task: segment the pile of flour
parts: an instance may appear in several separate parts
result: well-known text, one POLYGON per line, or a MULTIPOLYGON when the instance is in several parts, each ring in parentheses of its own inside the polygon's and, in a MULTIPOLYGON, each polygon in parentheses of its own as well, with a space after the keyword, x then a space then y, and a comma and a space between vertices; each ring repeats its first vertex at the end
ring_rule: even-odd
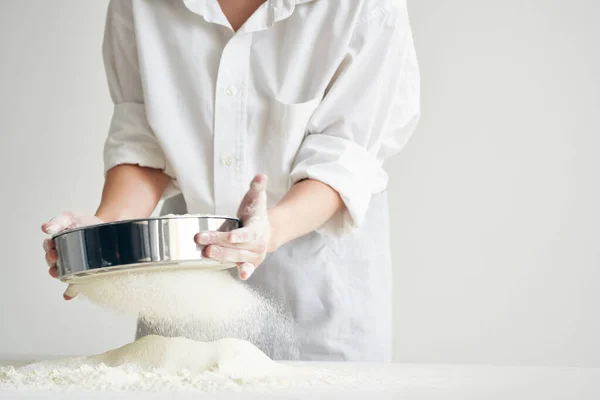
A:
POLYGON ((20 368, 0 367, 0 392, 37 391, 54 392, 101 391, 120 392, 124 391, 161 392, 173 392, 286 391, 290 389, 324 387, 334 389, 342 387, 348 389, 354 386, 379 388, 383 385, 390 386, 391 380, 382 380, 378 374, 367 369, 358 371, 341 368, 298 368, 276 363, 249 342, 236 339, 226 339, 205 343, 183 338, 169 338, 153 335, 149 335, 125 346, 99 355, 47 361, 31 364, 20 368))
POLYGON ((171 268, 100 275, 74 284, 73 290, 79 293, 78 297, 118 312, 140 318, 148 335, 132 343, 100 355, 41 362, 15 369, 11 367, 0 368, 0 388, 46 390, 60 389, 75 390, 192 390, 233 389, 249 382, 290 381, 306 374, 300 370, 278 364, 268 357, 287 359, 298 359, 298 348, 294 339, 293 323, 282 307, 246 285, 227 271, 213 271, 189 268, 171 268))
POLYGON ((33 379, 49 375, 55 380, 60 376, 60 380, 70 380, 70 384, 82 383, 83 387, 98 386, 98 381, 87 379, 81 379, 81 383, 68 376, 74 372, 76 376, 85 375, 86 371, 95 371, 94 376, 99 372, 108 372, 113 378, 129 374, 128 380, 118 379, 114 384, 130 383, 135 373, 141 378, 148 373, 164 376, 171 376, 179 374, 190 375, 198 375, 208 371, 239 382, 246 382, 271 377, 291 376, 297 373, 296 369, 276 363, 248 341, 234 339, 223 339, 212 342, 200 342, 181 337, 171 338, 154 335, 148 335, 122 347, 98 355, 46 361, 27 365, 18 369, 21 380, 33 379))

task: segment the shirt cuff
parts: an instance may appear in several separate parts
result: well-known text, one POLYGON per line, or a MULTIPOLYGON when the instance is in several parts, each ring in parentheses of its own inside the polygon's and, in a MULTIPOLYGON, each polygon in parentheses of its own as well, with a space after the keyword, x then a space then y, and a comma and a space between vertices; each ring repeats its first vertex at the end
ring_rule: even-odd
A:
POLYGON ((109 133, 104 148, 104 169, 105 173, 116 166, 124 164, 132 164, 161 170, 172 179, 163 195, 164 199, 179 193, 177 182, 173 171, 166 159, 161 147, 150 127, 146 118, 145 105, 136 103, 120 103, 115 105, 109 133))
POLYGON ((306 137, 296 158, 295 165, 291 173, 291 183, 294 184, 304 179, 313 179, 325 183, 338 192, 344 203, 345 207, 337 213, 323 226, 318 231, 322 233, 339 236, 348 234, 362 225, 369 207, 372 195, 384 191, 387 186, 388 178, 381 161, 371 154, 363 147, 350 140, 334 136, 322 134, 313 134, 306 137))

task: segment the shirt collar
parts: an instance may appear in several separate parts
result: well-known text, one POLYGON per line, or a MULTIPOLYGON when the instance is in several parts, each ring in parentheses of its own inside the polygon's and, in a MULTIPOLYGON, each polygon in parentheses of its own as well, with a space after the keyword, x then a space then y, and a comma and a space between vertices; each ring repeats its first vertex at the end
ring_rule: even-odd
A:
MULTIPOLYGON (((266 0, 267 3, 269 3, 269 6, 282 7, 290 8, 296 5, 302 4, 315 1, 317 0, 266 0)), ((193 8, 200 10, 204 9, 207 2, 216 2, 219 0, 183 0, 184 3, 189 7, 193 5, 193 8)))
MULTIPOLYGON (((317 0, 266 0, 268 16, 266 23, 263 29, 270 27, 277 22, 288 18, 293 12, 296 6, 306 3, 312 2, 317 0)), ((227 21, 222 19, 216 11, 214 7, 219 8, 218 0, 183 0, 186 7, 193 12, 204 17, 207 21, 227 25, 227 21)), ((254 29, 261 28, 255 25, 254 29)))

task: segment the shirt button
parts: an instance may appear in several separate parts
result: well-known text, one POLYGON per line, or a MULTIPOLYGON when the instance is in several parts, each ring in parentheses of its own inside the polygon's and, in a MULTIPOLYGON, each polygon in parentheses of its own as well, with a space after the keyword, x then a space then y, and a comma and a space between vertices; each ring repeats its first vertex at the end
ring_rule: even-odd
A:
POLYGON ((237 94, 237 90, 236 87, 232 86, 229 86, 226 90, 226 94, 229 96, 233 96, 237 94))
POLYGON ((225 166, 230 167, 235 163, 235 158, 231 155, 227 155, 223 157, 223 162, 225 166))

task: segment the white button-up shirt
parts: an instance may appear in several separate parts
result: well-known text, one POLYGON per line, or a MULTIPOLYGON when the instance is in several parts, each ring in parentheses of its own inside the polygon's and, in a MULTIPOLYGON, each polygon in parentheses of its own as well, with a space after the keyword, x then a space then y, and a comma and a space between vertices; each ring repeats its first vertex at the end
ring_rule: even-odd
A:
POLYGON ((234 215, 252 177, 259 172, 270 177, 269 200, 272 206, 299 180, 310 178, 326 183, 339 192, 346 206, 346 212, 329 226, 347 231, 362 223, 372 195, 386 189, 387 177, 382 165, 384 159, 400 150, 413 131, 418 118, 419 100, 419 76, 407 15, 403 6, 395 7, 392 0, 348 0, 337 2, 325 0, 270 0, 265 2, 237 32, 233 31, 216 0, 155 1, 115 0, 110 3, 104 47, 105 60, 109 86, 115 105, 113 121, 105 150, 106 169, 125 163, 163 169, 185 197, 190 212, 234 215))
POLYGON ((412 134, 419 116, 419 75, 405 0, 266 0, 238 31, 234 32, 216 0, 112 0, 109 6, 103 50, 110 91, 115 104, 113 118, 104 153, 106 170, 120 164, 132 164, 161 169, 173 179, 171 194, 180 190, 190 213, 234 215, 252 177, 258 173, 269 175, 268 201, 271 206, 277 203, 295 182, 309 178, 324 182, 340 193, 346 207, 319 231, 329 235, 352 234, 364 223, 373 198, 386 189, 387 176, 382 166, 385 159, 399 151, 412 134))

